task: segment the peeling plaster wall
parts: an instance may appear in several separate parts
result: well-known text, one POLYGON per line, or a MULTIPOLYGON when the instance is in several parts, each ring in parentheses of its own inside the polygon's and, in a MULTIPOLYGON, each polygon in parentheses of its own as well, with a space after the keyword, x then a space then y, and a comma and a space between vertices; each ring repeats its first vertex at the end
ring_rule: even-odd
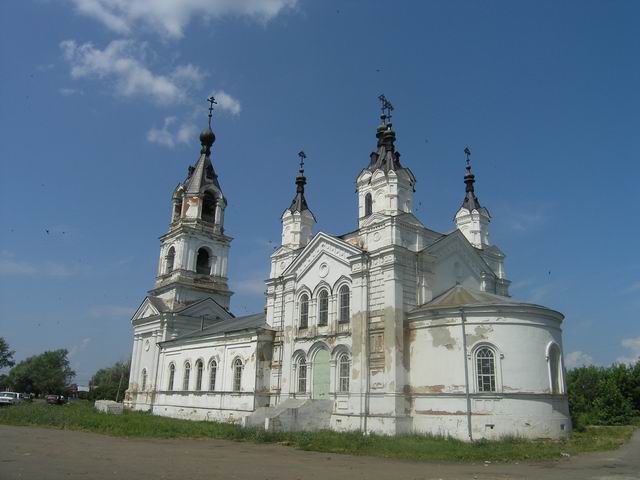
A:
POLYGON ((566 395, 551 395, 548 360, 546 355, 548 343, 556 342, 562 350, 561 335, 558 322, 551 318, 531 312, 496 312, 492 314, 467 312, 466 333, 467 353, 463 350, 462 327, 459 314, 427 316, 423 320, 416 315, 409 323, 410 385, 407 389, 414 431, 427 433, 451 435, 468 440, 467 409, 465 390, 465 361, 468 367, 473 431, 474 438, 493 438, 513 434, 532 438, 543 437, 558 438, 568 435, 571 429, 566 395), (492 345, 496 351, 496 392, 478 392, 476 379, 476 367, 473 353, 481 345, 492 345))

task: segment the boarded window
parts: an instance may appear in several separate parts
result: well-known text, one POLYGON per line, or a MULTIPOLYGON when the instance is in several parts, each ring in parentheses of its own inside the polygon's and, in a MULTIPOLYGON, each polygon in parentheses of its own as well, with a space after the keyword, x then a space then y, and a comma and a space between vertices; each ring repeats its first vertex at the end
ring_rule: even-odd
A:
POLYGON ((146 369, 143 369, 142 372, 141 387, 141 391, 145 391, 146 390, 147 378, 147 373, 146 369))
POLYGON ((476 354, 476 366, 477 372, 478 392, 496 392, 495 367, 495 354, 489 347, 481 347, 476 354))
POLYGON ((327 290, 322 290, 319 295, 319 313, 318 326, 327 326, 328 322, 329 296, 327 290))

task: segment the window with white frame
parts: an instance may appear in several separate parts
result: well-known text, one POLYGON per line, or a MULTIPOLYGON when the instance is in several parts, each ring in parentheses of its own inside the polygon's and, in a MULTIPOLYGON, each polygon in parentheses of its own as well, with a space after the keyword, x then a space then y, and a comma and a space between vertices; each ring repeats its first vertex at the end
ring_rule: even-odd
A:
POLYGON ((496 392, 496 382, 495 353, 490 347, 482 347, 477 350, 475 357, 476 357, 476 366, 477 386, 479 392, 496 392))
POLYGON ((198 391, 202 390, 203 365, 203 361, 199 360, 196 363, 196 383, 195 390, 198 391))
POLYGON ((217 362, 213 359, 210 364, 210 372, 209 383, 210 381, 209 390, 211 391, 215 391, 216 380, 217 370, 217 362))
POLYGON ((242 379, 243 362, 240 358, 236 358, 233 364, 233 391, 237 392, 241 391, 242 379))
POLYGON ((173 391, 174 387, 175 373, 175 366, 172 362, 169 366, 169 376, 167 390, 172 391, 173 391))
POLYGON ((339 290, 339 323, 345 323, 349 322, 350 312, 350 290, 347 285, 343 285, 339 290))
POLYGON ((299 328, 304 329, 308 328, 309 305, 309 298, 307 294, 301 295, 299 303, 300 307, 300 319, 299 328))
POLYGON ((306 362, 304 358, 300 358, 298 362, 297 375, 297 383, 298 381, 297 390, 298 393, 306 393, 307 389, 307 366, 306 362))
POLYGON ((350 368, 350 360, 348 354, 343 354, 339 357, 338 366, 338 391, 341 393, 345 393, 349 392, 350 368))
POLYGON ((549 349, 548 358, 550 373, 551 392, 554 394, 559 394, 563 392, 561 387, 562 381, 560 354, 559 348, 554 342, 549 349))
POLYGON ((186 362, 184 366, 184 372, 182 390, 184 391, 188 391, 189 389, 189 385, 190 373, 191 367, 189 362, 186 362))
POLYGON ((143 368, 142 372, 141 387, 141 391, 145 391, 146 390, 147 376, 147 370, 143 368))
POLYGON ((318 324, 320 326, 324 326, 328 325, 329 300, 329 296, 327 290, 323 290, 319 293, 318 324))

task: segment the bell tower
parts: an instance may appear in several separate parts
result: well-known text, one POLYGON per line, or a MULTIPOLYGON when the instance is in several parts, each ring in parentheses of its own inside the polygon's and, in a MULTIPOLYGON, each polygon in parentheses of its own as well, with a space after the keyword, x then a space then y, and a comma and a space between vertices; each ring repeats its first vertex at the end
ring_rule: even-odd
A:
POLYGON ((168 232, 160 237, 160 257, 155 286, 149 293, 160 298, 174 309, 181 305, 185 305, 204 298, 210 297, 228 310, 232 293, 227 285, 227 264, 231 238, 224 234, 224 211, 227 204, 211 161, 211 149, 216 138, 211 128, 213 107, 216 102, 214 97, 209 97, 209 124, 200 134, 201 149, 199 158, 194 166, 189 166, 187 178, 177 186, 173 194, 171 221, 168 232))
POLYGON ((359 228, 374 218, 384 216, 393 216, 405 213, 412 213, 413 203, 413 194, 415 190, 416 179, 411 170, 402 166, 400 162, 400 154, 395 147, 396 135, 391 122, 391 114, 393 107, 383 94, 378 97, 382 105, 381 123, 377 129, 376 135, 377 141, 377 150, 371 153, 369 166, 360 173, 356 181, 359 204, 358 219, 359 228))

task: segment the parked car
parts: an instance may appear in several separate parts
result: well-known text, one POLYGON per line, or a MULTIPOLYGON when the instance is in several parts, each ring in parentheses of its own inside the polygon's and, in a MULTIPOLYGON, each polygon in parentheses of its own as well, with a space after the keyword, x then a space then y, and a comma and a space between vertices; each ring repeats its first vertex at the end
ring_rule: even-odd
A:
POLYGON ((65 403, 66 401, 65 397, 62 395, 51 394, 46 396, 46 402, 49 404, 60 405, 65 403))
POLYGON ((28 393, 20 393, 19 396, 20 400, 23 401, 31 402, 32 400, 32 395, 28 393))
POLYGON ((20 397, 18 393, 5 391, 6 392, 0 392, 0 406, 9 405, 14 405, 20 402, 20 397))

